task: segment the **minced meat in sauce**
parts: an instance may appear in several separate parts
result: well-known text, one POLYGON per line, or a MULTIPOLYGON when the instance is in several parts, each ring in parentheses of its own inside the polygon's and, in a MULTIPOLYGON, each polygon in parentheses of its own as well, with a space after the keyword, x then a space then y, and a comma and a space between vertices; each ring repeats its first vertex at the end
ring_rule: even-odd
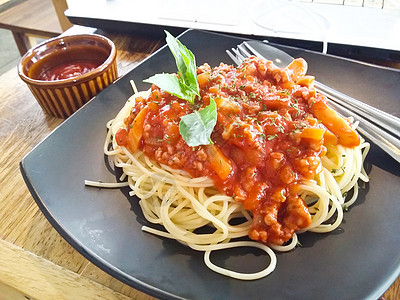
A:
POLYGON ((197 70, 200 93, 193 106, 186 101, 171 95, 153 85, 150 94, 147 98, 138 97, 129 117, 125 120, 126 128, 121 128, 116 137, 119 144, 129 146, 128 133, 138 115, 142 121, 137 140, 139 149, 152 159, 162 164, 187 171, 192 177, 207 176, 212 178, 218 190, 243 203, 244 207, 253 212, 253 223, 249 235, 251 239, 266 243, 281 244, 289 240, 296 231, 308 227, 311 223, 311 216, 305 203, 298 195, 301 180, 312 179, 319 170, 322 155, 326 153, 325 143, 339 143, 352 148, 359 143, 358 135, 348 126, 348 122, 335 115, 327 106, 325 97, 315 92, 311 84, 312 78, 305 76, 306 63, 299 58, 292 67, 280 68, 267 61, 252 57, 237 68, 223 63, 213 69, 207 64, 200 66, 197 70), (214 99, 218 107, 217 122, 211 137, 213 145, 189 147, 179 133, 179 123, 181 117, 210 104, 210 97, 214 99))

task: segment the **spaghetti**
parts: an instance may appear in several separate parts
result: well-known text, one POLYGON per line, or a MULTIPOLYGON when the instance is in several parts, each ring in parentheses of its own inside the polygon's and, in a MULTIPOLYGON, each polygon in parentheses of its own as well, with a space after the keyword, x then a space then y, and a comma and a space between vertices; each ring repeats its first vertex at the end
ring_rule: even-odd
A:
POLYGON ((344 209, 353 204, 357 197, 359 179, 366 182, 368 178, 362 166, 370 145, 358 136, 353 125, 327 106, 325 97, 315 92, 312 78, 306 75, 306 65, 304 60, 298 59, 286 68, 277 68, 271 62, 252 57, 237 68, 223 64, 214 68, 204 65, 197 69, 200 91, 200 96, 192 106, 154 85, 149 91, 135 93, 126 103, 116 117, 107 124, 108 132, 104 147, 105 154, 113 156, 115 165, 123 170, 122 180, 126 179, 131 190, 130 194, 137 196, 144 215, 150 223, 162 225, 166 231, 161 231, 144 226, 144 231, 177 240, 196 250, 203 251, 206 265, 216 272, 238 279, 251 280, 266 276, 274 270, 276 263, 274 251, 289 251, 297 245, 297 233, 308 231, 323 233, 336 229, 342 222, 344 209), (177 121, 195 108, 201 110, 211 103, 211 99, 215 100, 218 110, 217 124, 211 136, 213 144, 193 147, 187 146, 178 132, 177 121), (210 261, 210 252, 226 248, 247 246, 261 248, 269 257, 269 265, 262 271, 251 274, 238 273, 217 266, 210 261), (253 241, 243 240, 248 235, 253 241), (345 196, 352 191, 352 197, 345 196))

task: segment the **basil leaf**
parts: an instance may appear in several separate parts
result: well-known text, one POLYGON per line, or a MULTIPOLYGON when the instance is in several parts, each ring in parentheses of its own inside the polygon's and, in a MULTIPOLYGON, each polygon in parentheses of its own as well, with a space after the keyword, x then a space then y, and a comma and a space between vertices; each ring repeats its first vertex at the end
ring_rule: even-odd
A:
POLYGON ((178 75, 184 87, 192 93, 192 99, 187 101, 193 104, 195 95, 199 95, 199 88, 197 80, 197 68, 195 58, 192 52, 177 39, 172 36, 169 32, 165 31, 166 35, 167 35, 166 40, 169 47, 175 59, 178 70, 178 75))
POLYGON ((194 104, 195 95, 199 95, 199 88, 197 80, 197 70, 195 58, 192 52, 185 47, 180 41, 172 36, 169 32, 165 31, 167 36, 166 39, 168 45, 175 59, 178 70, 178 77, 171 74, 157 74, 143 81, 145 82, 155 84, 160 88, 169 93, 194 104))
POLYGON ((163 73, 164 74, 157 74, 143 81, 148 83, 152 83, 156 85, 163 90, 177 97, 188 101, 192 99, 192 95, 190 91, 188 91, 185 87, 181 87, 181 84, 179 80, 175 75, 163 73))
POLYGON ((212 99, 210 99, 210 104, 203 109, 181 117, 181 120, 179 124, 179 130, 182 137, 189 146, 193 147, 195 146, 213 144, 210 137, 215 125, 217 121, 217 107, 215 101, 212 99))
MULTIPOLYGON (((163 90, 177 97, 187 101, 194 105, 196 95, 200 96, 199 88, 197 80, 197 70, 195 58, 192 52, 185 47, 180 41, 172 36, 169 32, 165 31, 167 43, 175 59, 178 71, 177 76, 170 74, 157 74, 143 81, 156 85, 163 90)), ((182 137, 189 146, 207 145, 212 143, 210 137, 217 121, 217 107, 215 102, 212 98, 209 105, 203 109, 182 117, 179 126, 179 130, 182 137)))

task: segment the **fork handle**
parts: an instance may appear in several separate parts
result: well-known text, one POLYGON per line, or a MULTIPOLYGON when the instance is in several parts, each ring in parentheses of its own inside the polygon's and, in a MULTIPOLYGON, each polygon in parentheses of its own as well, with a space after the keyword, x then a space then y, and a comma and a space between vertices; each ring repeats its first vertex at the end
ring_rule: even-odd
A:
MULTIPOLYGON (((357 129, 364 136, 387 153, 398 162, 400 163, 400 140, 391 135, 387 132, 370 122, 361 116, 357 115, 353 116, 356 121, 360 121, 360 124, 357 129)), ((352 112, 348 109, 332 101, 330 105, 342 115, 352 115, 352 112)))
POLYGON ((400 118, 396 117, 366 104, 347 95, 342 93, 319 82, 316 82, 315 85, 318 90, 327 96, 327 97, 348 109, 356 113, 378 125, 400 138, 400 118))

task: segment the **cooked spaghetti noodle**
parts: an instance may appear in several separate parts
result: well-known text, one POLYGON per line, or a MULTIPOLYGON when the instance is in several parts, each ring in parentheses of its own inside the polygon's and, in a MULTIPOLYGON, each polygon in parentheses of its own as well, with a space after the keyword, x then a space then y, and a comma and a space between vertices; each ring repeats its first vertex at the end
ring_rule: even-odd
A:
POLYGON ((189 105, 153 85, 151 91, 135 92, 115 118, 107 124, 108 132, 104 147, 105 155, 114 156, 114 165, 123 169, 122 180, 126 179, 131 190, 130 194, 137 196, 145 218, 151 223, 163 225, 165 232, 144 226, 143 230, 179 241, 196 250, 203 251, 206 265, 216 272, 238 279, 251 280, 266 276, 274 270, 276 263, 274 251, 289 251, 297 245, 297 233, 308 231, 323 233, 336 229, 342 222, 344 209, 353 204, 357 197, 359 179, 366 182, 368 178, 363 168, 363 161, 370 146, 355 133, 355 126, 340 117, 326 105, 326 98, 314 91, 311 78, 305 75, 305 61, 296 59, 288 68, 279 69, 270 62, 253 57, 247 60, 238 69, 222 64, 212 70, 207 64, 197 69, 201 94, 197 107, 204 108, 214 97, 218 107, 218 122, 212 136, 213 146, 188 147, 177 132, 168 129, 176 129, 176 120, 192 109, 189 105), (253 274, 244 274, 224 269, 213 264, 210 259, 210 251, 243 246, 257 247, 265 251, 269 257, 269 264, 264 270, 253 274), (253 241, 238 239, 249 236, 253 241), (208 151, 206 147, 215 147, 213 152, 208 151), (213 164, 217 156, 219 165, 213 164), (243 142, 247 137, 252 143, 243 142), (350 199, 345 195, 352 191, 350 199), (222 171, 229 166, 229 172, 222 171))

